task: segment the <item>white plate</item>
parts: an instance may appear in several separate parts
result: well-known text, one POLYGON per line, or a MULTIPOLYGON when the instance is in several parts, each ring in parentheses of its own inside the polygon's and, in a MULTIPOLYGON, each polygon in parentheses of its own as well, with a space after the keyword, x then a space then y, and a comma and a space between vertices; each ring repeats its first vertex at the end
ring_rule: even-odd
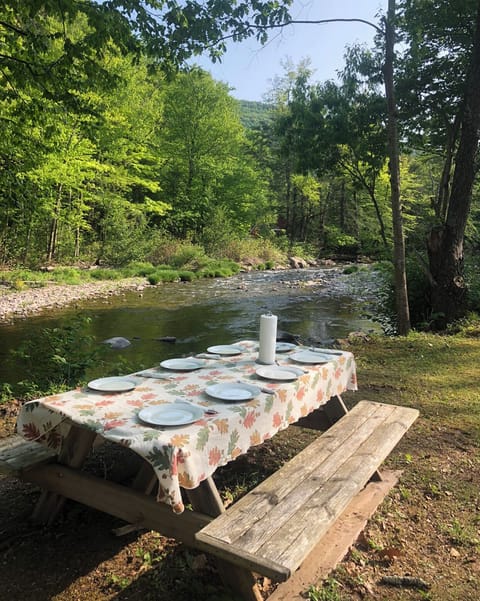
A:
POLYGON ((315 347, 307 349, 314 352, 321 353, 329 355, 337 355, 339 356, 344 354, 345 353, 341 350, 332 349, 324 348, 317 348, 315 347))
POLYGON ((319 364, 326 363, 334 359, 331 355, 324 354, 317 352, 307 350, 293 353, 288 357, 293 360, 301 363, 312 364, 319 364))
POLYGON ((167 426, 174 426, 188 424, 192 423, 202 418, 204 414, 204 410, 197 406, 186 403, 168 403, 162 405, 146 407, 139 411, 138 416, 143 422, 154 425, 167 426))
POLYGON ((287 366, 269 365, 260 367, 256 370, 256 374, 261 377, 269 380, 290 381, 296 380, 299 376, 305 373, 302 369, 292 366, 287 366))
POLYGON ((298 347, 297 346, 297 345, 292 343, 284 342, 277 342, 276 345, 276 352, 281 353, 290 351, 298 347))
POLYGON ((206 388, 206 393, 210 396, 217 399, 227 401, 248 401, 261 393, 261 389, 256 386, 244 383, 220 383, 218 384, 211 385, 206 388))
POLYGON ((120 377, 106 377, 93 380, 88 383, 88 387, 93 390, 97 391, 106 392, 122 392, 132 390, 136 387, 137 381, 128 378, 120 377))
POLYGON ((199 369, 205 366, 207 362, 192 358, 174 358, 172 359, 168 359, 161 362, 160 366, 166 369, 174 370, 179 371, 191 371, 199 369))
POLYGON ((243 353, 244 349, 238 346, 232 345, 217 345, 206 348, 209 353, 223 355, 237 355, 243 353))

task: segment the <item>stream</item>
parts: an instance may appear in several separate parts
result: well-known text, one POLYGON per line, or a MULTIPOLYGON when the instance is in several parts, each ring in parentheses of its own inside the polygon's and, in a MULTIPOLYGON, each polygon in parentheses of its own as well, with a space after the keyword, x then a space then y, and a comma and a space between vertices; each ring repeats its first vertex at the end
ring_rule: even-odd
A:
POLYGON ((379 282, 377 273, 370 269, 347 275, 343 273, 343 267, 280 271, 258 271, 240 274, 231 278, 167 284, 124 293, 106 298, 78 302, 61 310, 50 311, 12 323, 0 325, 0 383, 14 383, 29 377, 21 360, 12 358, 11 352, 46 328, 62 328, 80 315, 90 318, 83 333, 92 337, 92 344, 99 344, 112 337, 124 337, 132 343, 124 349, 107 348, 103 365, 89 369, 88 377, 107 375, 115 368, 123 367, 123 373, 154 365, 165 359, 205 351, 208 346, 216 344, 227 344, 244 339, 258 339, 259 321, 262 314, 270 312, 278 316, 278 330, 297 336, 303 343, 331 346, 336 339, 345 337, 352 331, 381 331, 380 326, 369 317, 374 314, 379 282), (161 339, 175 338, 174 344, 161 339))

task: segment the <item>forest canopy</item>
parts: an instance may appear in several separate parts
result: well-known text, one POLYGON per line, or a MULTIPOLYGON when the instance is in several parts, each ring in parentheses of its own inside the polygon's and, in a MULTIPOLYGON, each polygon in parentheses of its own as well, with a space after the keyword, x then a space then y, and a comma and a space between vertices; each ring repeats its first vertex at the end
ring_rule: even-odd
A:
MULTIPOLYGON (((386 129, 387 116, 383 85, 385 39, 379 34, 373 47, 346 47, 344 69, 337 81, 314 82, 308 59, 297 65, 285 63, 283 75, 277 73, 266 103, 237 102, 227 86, 193 65, 194 56, 205 50, 219 60, 228 40, 256 36, 264 42, 271 27, 289 26, 288 1, 217 1, 177 3, 173 0, 82 2, 71 0, 8 0, 0 8, 0 261, 4 266, 103 261, 118 266, 136 260, 158 260, 157 246, 168 237, 203 245, 208 253, 222 254, 230 241, 254 235, 264 237, 285 250, 301 244, 310 254, 391 259, 393 241, 386 129)), ((475 75, 479 1, 469 0, 399 0, 396 4, 396 35, 395 80, 398 108, 402 217, 404 225, 411 303, 420 319, 432 322, 449 307, 436 304, 435 295, 442 286, 462 310, 477 307, 473 283, 478 275, 469 258, 479 248, 477 171, 478 119, 470 127, 466 115, 475 115, 475 75), (437 266, 454 257, 447 281, 443 282, 437 266), (470 145, 470 162, 464 157, 467 137, 470 145)), ((383 31, 385 15, 373 26, 383 31)))

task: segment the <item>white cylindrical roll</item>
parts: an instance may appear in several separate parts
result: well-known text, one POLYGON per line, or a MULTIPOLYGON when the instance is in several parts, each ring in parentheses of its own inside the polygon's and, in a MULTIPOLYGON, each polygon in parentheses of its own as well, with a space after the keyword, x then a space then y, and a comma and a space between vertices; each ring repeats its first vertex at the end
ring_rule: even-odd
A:
POLYGON ((260 319, 260 338, 258 362, 264 364, 273 364, 275 360, 277 326, 277 316, 270 314, 262 315, 260 319))

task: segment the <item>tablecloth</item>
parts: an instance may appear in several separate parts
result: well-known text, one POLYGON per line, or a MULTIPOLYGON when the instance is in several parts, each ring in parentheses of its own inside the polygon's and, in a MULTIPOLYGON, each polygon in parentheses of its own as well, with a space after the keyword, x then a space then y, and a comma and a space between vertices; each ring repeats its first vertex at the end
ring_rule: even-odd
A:
MULTIPOLYGON (((170 379, 136 378, 138 385, 131 391, 119 393, 105 393, 92 391, 87 387, 38 399, 25 404, 20 413, 17 423, 17 431, 28 440, 37 440, 58 451, 72 423, 91 429, 106 439, 128 447, 150 462, 159 480, 158 500, 167 503, 178 513, 184 510, 181 488, 192 489, 213 474, 218 467, 227 463, 254 446, 260 444, 328 401, 332 396, 341 394, 346 390, 356 390, 356 365, 351 352, 331 356, 327 364, 304 365, 306 372, 293 382, 273 382, 259 379, 255 372, 259 366, 256 362, 259 344, 251 340, 238 343, 245 350, 241 355, 206 360, 206 366, 198 370, 185 373, 173 372, 170 379), (204 413, 203 417, 191 424, 172 427, 149 426, 139 419, 138 412, 146 406, 168 403, 181 400, 215 410, 217 414, 204 413), (205 393, 206 386, 216 383, 235 382, 239 380, 271 389, 275 394, 262 393, 248 402, 224 402, 208 397, 205 393)), ((288 355, 278 354, 277 359, 284 364, 291 364, 288 355)))

